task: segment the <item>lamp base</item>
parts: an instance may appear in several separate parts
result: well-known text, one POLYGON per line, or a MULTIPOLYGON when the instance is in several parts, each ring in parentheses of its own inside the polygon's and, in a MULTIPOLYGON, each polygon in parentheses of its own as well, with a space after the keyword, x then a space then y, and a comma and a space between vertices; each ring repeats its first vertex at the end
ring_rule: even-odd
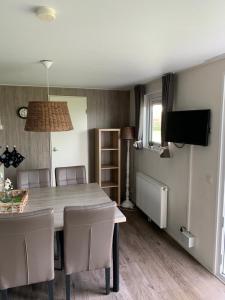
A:
POLYGON ((121 207, 126 208, 133 209, 134 208, 134 204, 129 200, 128 199, 124 201, 123 201, 121 205, 121 207))

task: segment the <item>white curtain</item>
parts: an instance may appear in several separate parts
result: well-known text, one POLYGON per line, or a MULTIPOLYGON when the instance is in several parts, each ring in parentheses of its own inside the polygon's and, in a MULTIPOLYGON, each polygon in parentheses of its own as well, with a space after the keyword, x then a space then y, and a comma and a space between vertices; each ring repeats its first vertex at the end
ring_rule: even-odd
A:
POLYGON ((136 149, 143 149, 143 129, 144 105, 145 85, 138 85, 134 87, 135 101, 135 141, 133 145, 136 149))

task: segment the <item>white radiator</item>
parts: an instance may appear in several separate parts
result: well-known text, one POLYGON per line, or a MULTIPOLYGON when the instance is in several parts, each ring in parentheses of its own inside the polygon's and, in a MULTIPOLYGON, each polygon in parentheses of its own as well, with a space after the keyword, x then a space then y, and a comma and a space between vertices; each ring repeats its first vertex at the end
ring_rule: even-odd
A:
POLYGON ((168 189, 166 185, 159 182, 151 177, 144 175, 143 173, 137 172, 136 177, 136 204, 138 208, 139 208, 151 219, 161 228, 166 228, 167 224, 167 197, 168 189))

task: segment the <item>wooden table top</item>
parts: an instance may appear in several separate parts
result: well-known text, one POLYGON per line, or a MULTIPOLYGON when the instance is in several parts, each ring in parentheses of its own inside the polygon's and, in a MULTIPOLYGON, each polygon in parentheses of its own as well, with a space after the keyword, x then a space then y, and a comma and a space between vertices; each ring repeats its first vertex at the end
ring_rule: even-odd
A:
MULTIPOLYGON (((103 190, 99 186, 97 183, 89 183, 91 184, 69 185, 71 186, 52 187, 38 188, 30 189, 28 193, 29 197, 28 202, 23 212, 28 212, 48 208, 54 208, 54 226, 56 231, 63 230, 63 212, 65 206, 79 206, 99 204, 105 203, 111 201, 111 200, 103 190)), ((116 208, 115 223, 119 223, 126 222, 126 218, 119 208, 116 208)))

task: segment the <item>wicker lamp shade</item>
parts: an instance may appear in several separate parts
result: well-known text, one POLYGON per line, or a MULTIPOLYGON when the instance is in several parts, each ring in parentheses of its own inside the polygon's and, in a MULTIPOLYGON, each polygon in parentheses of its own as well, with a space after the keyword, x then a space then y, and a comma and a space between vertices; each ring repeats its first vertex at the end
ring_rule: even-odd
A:
POLYGON ((41 101, 32 101, 34 102, 29 102, 28 107, 28 113, 25 128, 26 131, 41 132, 47 132, 68 131, 73 129, 73 128, 67 104, 67 102, 42 101, 41 101))
POLYGON ((133 140, 135 135, 135 128, 133 127, 123 127, 121 130, 121 139, 128 140, 133 140))

